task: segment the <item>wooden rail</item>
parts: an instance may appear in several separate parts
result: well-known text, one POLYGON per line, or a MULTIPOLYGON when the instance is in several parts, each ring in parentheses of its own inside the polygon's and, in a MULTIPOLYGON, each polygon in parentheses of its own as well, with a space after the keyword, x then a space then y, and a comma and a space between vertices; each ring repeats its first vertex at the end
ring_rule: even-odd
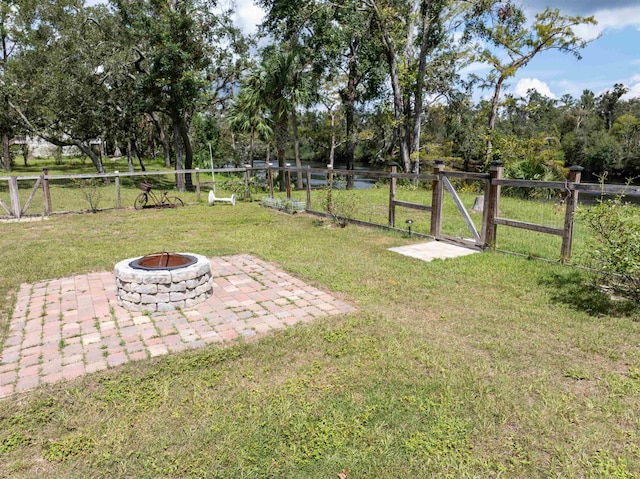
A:
POLYGON ((561 236, 564 234, 564 229, 536 224, 532 223, 497 217, 493 220, 496 225, 500 225, 523 229, 537 232, 561 236))
POLYGON ((476 173, 445 171, 443 161, 437 161, 431 174, 402 173, 398 171, 398 165, 392 165, 390 171, 352 170, 307 167, 300 169, 287 165, 281 168, 270 164, 263 167, 252 168, 249 164, 239 168, 194 169, 175 171, 118 172, 102 174, 80 174, 52 175, 44 168, 41 175, 11 176, 0 177, 0 182, 7 181, 9 193, 9 202, 0 198, 0 212, 4 211, 10 217, 19 218, 25 215, 40 188, 43 194, 43 215, 54 214, 50 191, 50 181, 82 179, 114 179, 116 192, 115 207, 122 208, 121 191, 123 178, 128 178, 195 174, 196 199, 201 200, 201 173, 242 173, 246 196, 250 195, 251 178, 254 171, 264 171, 270 194, 274 198, 274 184, 276 176, 284 182, 283 189, 290 199, 293 173, 301 172, 306 179, 306 210, 312 211, 311 174, 325 176, 329 190, 333 187, 336 176, 345 176, 382 179, 389 181, 388 228, 395 229, 396 208, 405 208, 430 213, 430 224, 429 237, 455 242, 478 248, 496 247, 497 226, 515 228, 562 237, 561 260, 570 259, 573 240, 574 216, 580 193, 640 197, 640 185, 605 185, 581 182, 581 167, 571 167, 566 181, 538 181, 507 179, 502 178, 503 168, 500 163, 492 164, 488 173, 476 173), (499 206, 502 187, 556 189, 564 192, 564 223, 562 228, 501 217, 499 211, 499 206), (482 229, 479 233, 449 179, 484 182, 485 188, 482 204, 483 210, 482 229), (442 231, 444 194, 450 194, 474 239, 468 240, 446 236, 442 231), (399 179, 431 183, 431 205, 397 200, 397 183, 399 179), (22 181, 35 181, 25 203, 21 206, 18 185, 22 181))

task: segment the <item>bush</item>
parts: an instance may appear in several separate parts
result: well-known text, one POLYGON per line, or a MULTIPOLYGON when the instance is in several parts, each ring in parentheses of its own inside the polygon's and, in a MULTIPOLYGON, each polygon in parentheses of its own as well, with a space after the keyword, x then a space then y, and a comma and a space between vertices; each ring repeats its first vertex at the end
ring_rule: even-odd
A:
POLYGON ((84 179, 76 180, 81 190, 84 197, 87 201, 91 212, 96 213, 98 210, 100 202, 102 198, 102 192, 100 188, 101 184, 100 180, 96 178, 89 179, 84 179))
POLYGON ((354 198, 351 194, 351 191, 343 190, 333 190, 330 188, 326 188, 326 194, 323 199, 322 206, 325 211, 330 215, 336 225, 342 228, 346 227, 349 222, 355 216, 356 203, 354 198))
MULTIPOLYGON (((505 166, 504 174, 505 178, 512 179, 543 181, 565 181, 566 177, 564 169, 558 166, 558 164, 551 161, 546 162, 542 159, 525 159, 518 161, 513 161, 505 166)), ((523 198, 544 199, 550 199, 558 196, 559 190, 535 188, 504 187, 502 193, 507 196, 511 196, 523 198)))
POLYGON ((637 206, 623 202, 622 196, 618 196, 613 199, 599 201, 596 205, 581 212, 580 216, 584 221, 591 235, 588 241, 587 257, 590 266, 607 274, 603 278, 603 284, 611 288, 616 292, 632 299, 636 302, 640 302, 640 217, 637 206))

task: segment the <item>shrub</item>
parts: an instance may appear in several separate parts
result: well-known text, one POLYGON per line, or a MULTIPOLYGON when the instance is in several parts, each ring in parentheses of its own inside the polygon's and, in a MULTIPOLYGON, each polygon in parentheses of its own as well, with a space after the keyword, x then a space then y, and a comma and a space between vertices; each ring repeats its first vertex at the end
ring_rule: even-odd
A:
POLYGON ((102 198, 102 192, 100 188, 101 182, 98 178, 92 178, 90 179, 83 179, 77 180, 77 184, 78 184, 81 190, 84 197, 87 201, 91 212, 96 213, 98 210, 100 202, 102 198))
POLYGON ((611 288, 616 292, 626 296, 640 303, 640 217, 637 206, 624 202, 622 196, 618 196, 612 199, 599 201, 596 205, 581 212, 580 216, 584 221, 591 235, 588 241, 587 257, 591 266, 607 274, 603 278, 603 284, 611 288))
POLYGON ((333 190, 330 188, 326 188, 326 195, 323 200, 323 208, 331 217, 336 225, 342 228, 346 227, 349 222, 355 215, 356 203, 350 191, 346 190, 333 190))
MULTIPOLYGON (((525 159, 518 161, 513 161, 505 166, 504 175, 506 178, 515 179, 541 181, 565 181, 566 178, 564 169, 559 167, 556 163, 550 161, 546 162, 541 159, 525 159)), ((525 198, 548 199, 558 196, 558 190, 535 188, 503 187, 503 195, 525 198)))

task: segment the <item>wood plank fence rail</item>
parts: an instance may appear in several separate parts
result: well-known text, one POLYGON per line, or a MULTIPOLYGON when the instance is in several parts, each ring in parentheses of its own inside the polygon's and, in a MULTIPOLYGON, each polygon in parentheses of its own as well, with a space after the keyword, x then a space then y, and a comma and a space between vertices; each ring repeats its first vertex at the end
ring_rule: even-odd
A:
POLYGON ((337 177, 358 177, 385 180, 389 183, 388 225, 376 225, 395 229, 396 208, 406 208, 430 213, 430 229, 427 237, 455 242, 477 248, 495 248, 498 226, 515 228, 562 237, 561 260, 570 260, 573 240, 574 216, 580 193, 640 197, 640 185, 605 185, 590 183, 581 183, 581 167, 570 167, 567 181, 534 181, 503 178, 503 165, 498 162, 492 164, 488 173, 476 173, 445 171, 444 162, 437 160, 431 173, 421 174, 398 172, 398 164, 392 164, 390 171, 354 170, 303 167, 299 169, 288 164, 283 167, 271 164, 258 167, 245 166, 234 168, 195 169, 172 171, 118 172, 99 174, 50 175, 46 168, 38 175, 0 177, 0 183, 7 182, 9 194, 9 204, 0 197, 0 213, 5 212, 9 217, 19 218, 25 215, 40 188, 43 195, 43 215, 54 214, 49 182, 80 179, 100 179, 106 182, 114 180, 116 193, 115 206, 122 209, 121 191, 123 178, 153 177, 195 174, 195 188, 197 201, 201 199, 201 186, 208 184, 215 184, 215 180, 203 184, 201 175, 218 173, 239 175, 245 186, 245 198, 249 198, 254 175, 262 171, 270 195, 273 199, 275 192, 274 183, 281 178, 281 187, 289 200, 293 189, 292 178, 301 173, 304 180, 306 192, 306 210, 315 213, 312 209, 312 174, 326 179, 326 187, 333 188, 337 177), (549 189, 565 191, 564 206, 564 225, 560 227, 537 224, 500 216, 499 206, 502 187, 549 189), (450 179, 480 182, 484 184, 482 230, 478 232, 450 179), (473 241, 447 236, 442 231, 444 196, 450 195, 473 237, 473 241), (431 204, 414 203, 397 199, 398 180, 429 183, 431 187, 431 204), (18 185, 22 181, 34 182, 25 203, 21 204, 18 185))
POLYGON ((47 168, 43 168, 42 174, 38 176, 33 175, 0 177, 0 182, 7 181, 9 193, 9 205, 0 198, 0 214, 3 209, 10 218, 21 218, 25 215, 35 196, 38 189, 42 189, 43 199, 43 214, 47 216, 55 213, 50 191, 51 182, 66 180, 83 180, 98 179, 106 182, 113 179, 115 184, 115 202, 116 208, 122 208, 121 191, 122 187, 121 178, 150 177, 164 177, 177 175, 196 174, 196 189, 198 202, 200 198, 200 191, 202 183, 199 178, 201 173, 243 173, 247 182, 250 177, 247 172, 252 169, 246 165, 244 168, 219 168, 202 170, 197 168, 188 170, 170 171, 118 172, 100 174, 98 173, 80 174, 50 175, 47 168), (20 181, 35 181, 28 197, 23 205, 21 205, 18 185, 20 181))

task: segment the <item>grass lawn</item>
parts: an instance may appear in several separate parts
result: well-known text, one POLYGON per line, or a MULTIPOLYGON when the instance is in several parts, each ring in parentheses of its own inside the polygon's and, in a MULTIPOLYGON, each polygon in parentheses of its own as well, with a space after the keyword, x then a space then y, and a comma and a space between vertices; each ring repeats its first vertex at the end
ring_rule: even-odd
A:
POLYGON ((0 401, 0 477, 209 478, 333 478, 344 469, 354 478, 475 477, 640 477, 640 312, 629 304, 603 296, 582 271, 494 252, 427 264, 386 250, 415 240, 399 235, 351 226, 340 230, 305 214, 289 215, 262 208, 256 203, 239 203, 236 207, 193 204, 178 210, 117 210, 52 217, 46 221, 0 224, 0 297, 7 298, 0 307, 0 324, 6 326, 16 288, 22 283, 110 269, 120 259, 160 250, 191 251, 209 256, 250 253, 275 264, 306 281, 333 292, 356 305, 360 311, 264 336, 255 341, 219 346, 138 362, 0 401))

